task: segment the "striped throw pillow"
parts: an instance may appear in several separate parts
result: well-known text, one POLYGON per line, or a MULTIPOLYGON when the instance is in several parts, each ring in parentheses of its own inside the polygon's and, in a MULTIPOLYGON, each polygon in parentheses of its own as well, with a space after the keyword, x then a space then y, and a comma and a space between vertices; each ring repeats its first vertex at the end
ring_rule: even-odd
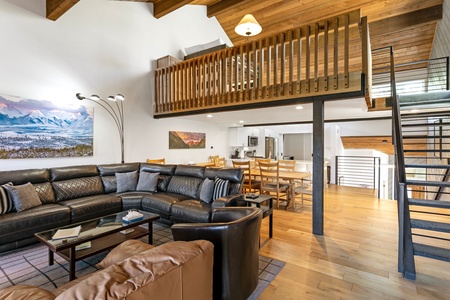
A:
POLYGON ((0 215, 10 212, 14 211, 14 206, 11 198, 10 198, 6 189, 4 186, 6 185, 10 186, 14 185, 10 182, 3 185, 0 185, 0 215))
POLYGON ((215 199, 228 195, 229 180, 224 180, 220 178, 216 177, 214 183, 214 187, 212 200, 214 201, 215 199))

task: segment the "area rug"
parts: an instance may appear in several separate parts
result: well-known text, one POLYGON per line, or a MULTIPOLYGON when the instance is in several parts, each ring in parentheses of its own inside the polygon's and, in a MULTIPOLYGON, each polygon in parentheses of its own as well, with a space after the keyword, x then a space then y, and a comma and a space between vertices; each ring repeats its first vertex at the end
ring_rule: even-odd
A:
MULTIPOLYGON (((35 244, 21 249, 1 254, 0 255, 0 288, 4 288, 12 285, 23 284, 41 287, 50 291, 68 282, 68 272, 69 268, 68 263, 57 255, 55 255, 55 263, 52 267, 48 265, 48 248, 40 244, 35 244)), ((260 270, 258 286, 253 293, 248 299, 252 300, 257 298, 284 267, 285 262, 272 259, 260 255, 259 260, 260 270)), ((107 253, 106 251, 76 263, 76 276, 80 277, 98 270, 96 264, 104 258, 107 253)), ((169 226, 158 222, 153 222, 154 226, 153 239, 156 246, 173 240, 172 234, 169 226)))

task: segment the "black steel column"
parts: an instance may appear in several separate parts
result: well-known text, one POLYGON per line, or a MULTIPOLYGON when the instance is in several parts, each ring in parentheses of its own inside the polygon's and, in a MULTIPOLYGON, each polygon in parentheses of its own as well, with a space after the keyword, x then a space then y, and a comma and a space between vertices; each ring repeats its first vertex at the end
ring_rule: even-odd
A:
POLYGON ((324 100, 316 99, 313 103, 313 188, 312 192, 313 200, 312 218, 313 222, 313 234, 318 235, 323 235, 324 211, 324 100))

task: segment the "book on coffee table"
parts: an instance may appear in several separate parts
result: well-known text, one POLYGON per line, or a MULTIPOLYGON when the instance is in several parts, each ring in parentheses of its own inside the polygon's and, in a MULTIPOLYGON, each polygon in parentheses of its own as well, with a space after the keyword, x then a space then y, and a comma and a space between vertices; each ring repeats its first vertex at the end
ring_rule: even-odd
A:
POLYGON ((54 235, 52 236, 52 240, 56 240, 69 238, 78 237, 79 234, 81 230, 81 226, 82 225, 71 228, 63 229, 58 229, 54 235))

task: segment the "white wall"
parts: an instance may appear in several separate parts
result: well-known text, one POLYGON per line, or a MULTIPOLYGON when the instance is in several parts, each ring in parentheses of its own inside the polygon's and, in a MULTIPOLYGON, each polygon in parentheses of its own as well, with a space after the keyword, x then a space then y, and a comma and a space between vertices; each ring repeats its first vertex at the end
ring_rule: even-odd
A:
MULTIPOLYGON (((55 22, 45 18, 45 0, 0 0, 0 35, 2 39, 0 50, 0 94, 60 102, 76 102, 75 93, 80 92, 86 95, 97 94, 104 98, 121 92, 126 98, 125 107, 125 161, 143 161, 147 158, 165 157, 168 162, 179 163, 206 161, 211 154, 224 155, 228 153, 228 139, 227 128, 208 123, 188 121, 177 118, 156 120, 152 118, 153 84, 156 59, 168 55, 181 58, 181 48, 221 38, 232 45, 215 18, 207 18, 205 6, 186 6, 160 19, 153 18, 152 4, 122 1, 92 0, 79 2, 55 22), (203 150, 168 150, 168 130, 206 132, 207 147, 203 150)), ((113 121, 101 107, 95 107, 94 128, 94 156, 86 158, 40 159, 0 160, 0 170, 18 169, 85 164, 95 164, 120 162, 120 143, 113 121)))

